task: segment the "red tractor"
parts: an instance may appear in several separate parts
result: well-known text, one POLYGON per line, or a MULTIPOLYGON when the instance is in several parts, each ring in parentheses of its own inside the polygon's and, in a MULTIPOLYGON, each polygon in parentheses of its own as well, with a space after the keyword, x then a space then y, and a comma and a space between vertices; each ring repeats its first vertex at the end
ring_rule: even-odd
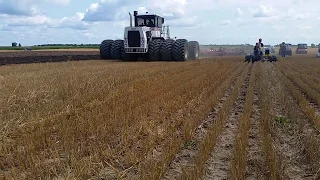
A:
POLYGON ((296 54, 307 54, 307 44, 302 43, 297 45, 296 54))

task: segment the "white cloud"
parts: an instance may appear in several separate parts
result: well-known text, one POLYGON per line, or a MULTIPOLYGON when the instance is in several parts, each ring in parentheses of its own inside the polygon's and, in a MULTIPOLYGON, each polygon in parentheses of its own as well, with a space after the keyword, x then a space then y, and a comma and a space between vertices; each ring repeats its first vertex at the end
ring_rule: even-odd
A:
POLYGON ((84 21, 111 21, 119 19, 126 19, 128 16, 128 12, 133 10, 127 7, 135 7, 144 13, 144 12, 148 11, 152 13, 155 13, 163 15, 168 15, 167 18, 170 19, 175 19, 180 18, 185 15, 186 6, 187 4, 186 0, 161 0, 163 1, 146 0, 138 1, 140 2, 130 0, 126 0, 110 1, 102 0, 99 2, 90 4, 90 5, 86 10, 84 18, 84 21))
POLYGON ((220 25, 223 26, 228 26, 232 24, 231 20, 225 20, 221 22, 220 25))
POLYGON ((255 18, 268 17, 277 16, 279 12, 274 8, 271 6, 267 6, 261 5, 257 8, 251 9, 252 13, 252 16, 255 18))
POLYGON ((9 18, 7 22, 8 22, 7 25, 12 26, 30 26, 41 25, 50 24, 51 20, 51 19, 45 16, 41 15, 35 15, 37 16, 27 17, 22 17, 24 18, 19 17, 9 18))
POLYGON ((70 4, 71 0, 44 0, 44 2, 50 3, 63 6, 66 6, 70 4))
POLYGON ((308 25, 298 25, 298 28, 302 30, 308 30, 312 29, 312 26, 308 25))
POLYGON ((69 4, 70 2, 70 0, 24 0, 0 0, 0 14, 15 15, 21 15, 30 16, 37 15, 40 13, 39 9, 39 5, 43 4, 41 3, 46 3, 60 5, 65 6, 69 4))
MULTIPOLYGON (((168 24, 173 27, 189 27, 187 28, 203 27, 209 24, 209 20, 201 20, 195 15, 190 14, 186 13, 190 8, 189 4, 195 2, 195 0, 188 1, 184 0, 164 0, 160 1, 148 0, 143 0, 138 2, 134 1, 124 0, 112 1, 100 0, 102 1, 90 4, 84 13, 83 21, 90 22, 109 22, 114 21, 113 26, 116 27, 122 28, 128 25, 128 18, 129 20, 128 12, 132 12, 134 10, 138 10, 138 12, 143 14, 146 12, 158 14, 165 18, 165 24, 168 24)), ((199 0, 202 1, 208 1, 206 0, 199 0)))
POLYGON ((16 17, 8 18, 6 22, 6 26, 45 26, 53 28, 68 28, 82 30, 88 29, 89 24, 85 22, 82 21, 83 17, 84 17, 84 13, 78 12, 72 17, 64 17, 59 20, 60 19, 52 19, 46 16, 42 15, 37 15, 29 17, 16 17))
POLYGON ((283 40, 293 42, 311 41, 320 42, 320 38, 316 31, 320 26, 315 22, 319 21, 320 9, 314 8, 318 4, 318 0, 285 0, 280 1, 262 0, 258 1, 254 0, 164 0, 160 1, 150 0, 133 1, 131 0, 96 0, 88 1, 54 0, 0 0, 0 30, 8 40, 17 38, 26 42, 34 42, 42 43, 50 37, 48 41, 52 42, 63 43, 62 41, 72 41, 85 43, 90 42, 100 43, 105 38, 123 38, 123 28, 129 25, 129 17, 128 13, 137 10, 141 13, 146 12, 159 14, 165 17, 165 24, 170 26, 171 36, 173 36, 197 39, 202 43, 228 43, 255 42, 259 36, 263 36, 264 41, 270 43, 277 43, 283 40), (308 37, 302 35, 308 32, 308 37))
POLYGON ((243 13, 241 9, 242 8, 237 8, 234 14, 236 17, 243 15, 243 13))

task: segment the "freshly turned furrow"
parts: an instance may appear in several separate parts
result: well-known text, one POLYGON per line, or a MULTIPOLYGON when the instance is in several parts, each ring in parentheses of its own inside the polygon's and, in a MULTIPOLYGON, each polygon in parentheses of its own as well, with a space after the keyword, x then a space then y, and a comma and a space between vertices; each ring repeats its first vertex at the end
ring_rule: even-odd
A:
POLYGON ((287 74, 286 76, 286 72, 282 71, 281 68, 282 67, 274 66, 277 67, 277 71, 284 76, 285 79, 284 80, 285 84, 290 91, 294 97, 298 102, 299 106, 303 112, 307 115, 312 122, 316 129, 320 132, 320 111, 318 105, 313 102, 310 102, 309 98, 306 95, 307 92, 301 91, 301 90, 296 83, 290 79, 289 78, 287 74))
MULTIPOLYGON (((233 87, 232 91, 226 100, 216 116, 217 118, 213 123, 208 129, 205 135, 199 143, 198 150, 192 161, 192 166, 190 167, 187 166, 183 168, 183 172, 179 179, 198 179, 202 177, 205 167, 207 161, 210 157, 211 152, 212 152, 219 136, 224 129, 226 125, 228 119, 228 114, 232 109, 236 100, 238 99, 241 89, 243 83, 246 78, 249 71, 252 67, 251 62, 245 69, 237 80, 233 87)), ((227 126, 231 127, 228 123, 227 126)))
POLYGON ((216 98, 213 100, 211 104, 216 104, 212 112, 209 113, 209 114, 202 122, 198 127, 195 132, 191 139, 186 142, 185 143, 181 150, 176 154, 174 159, 172 163, 170 165, 166 173, 165 174, 163 179, 178 179, 182 172, 182 168, 185 166, 188 166, 188 164, 192 163, 193 156, 197 153, 198 147, 197 149, 197 144, 203 139, 207 132, 207 129, 213 124, 216 119, 216 116, 219 111, 230 94, 234 86, 236 80, 236 76, 240 76, 244 68, 239 68, 230 78, 226 80, 222 86, 222 87, 226 87, 229 86, 227 90, 225 88, 221 88, 220 90, 211 95, 216 98), (225 94, 223 96, 223 91, 224 91, 226 90, 225 94))
POLYGON ((183 142, 189 139, 193 132, 200 123, 201 119, 197 119, 206 115, 207 113, 218 100, 223 94, 227 90, 228 86, 243 68, 245 64, 239 66, 233 66, 236 68, 227 77, 221 78, 216 81, 213 86, 206 90, 196 98, 195 97, 194 102, 189 104, 171 117, 176 119, 175 124, 181 122, 182 123, 178 129, 181 129, 177 132, 169 132, 169 134, 173 134, 174 137, 166 139, 161 149, 155 149, 153 153, 145 162, 141 163, 141 172, 140 179, 159 179, 164 175, 168 165, 179 151, 181 146, 183 142), (155 157, 155 152, 158 154, 155 157))
POLYGON ((230 179, 244 179, 246 173, 246 169, 247 151, 249 140, 249 134, 250 130, 252 133, 251 120, 251 115, 253 112, 254 90, 256 78, 256 69, 257 63, 255 63, 252 72, 250 76, 249 82, 245 81, 246 82, 248 87, 247 88, 243 111, 242 115, 241 115, 237 134, 235 138, 234 147, 232 154, 231 166, 229 169, 229 175, 230 179))
POLYGON ((73 61, 82 60, 86 60, 101 59, 99 53, 99 51, 64 51, 66 52, 58 51, 20 51, 18 52, 0 52, 0 66, 4 65, 13 64, 20 64, 35 63, 54 62, 73 61))

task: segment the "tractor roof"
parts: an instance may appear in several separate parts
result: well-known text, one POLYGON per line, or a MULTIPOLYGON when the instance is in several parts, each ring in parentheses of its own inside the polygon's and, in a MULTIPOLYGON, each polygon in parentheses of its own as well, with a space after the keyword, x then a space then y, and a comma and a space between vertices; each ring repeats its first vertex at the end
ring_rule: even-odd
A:
POLYGON ((147 17, 150 16, 148 17, 153 16, 163 17, 161 15, 157 14, 151 14, 147 12, 144 13, 135 15, 138 17, 140 16, 141 17, 142 16, 147 17))

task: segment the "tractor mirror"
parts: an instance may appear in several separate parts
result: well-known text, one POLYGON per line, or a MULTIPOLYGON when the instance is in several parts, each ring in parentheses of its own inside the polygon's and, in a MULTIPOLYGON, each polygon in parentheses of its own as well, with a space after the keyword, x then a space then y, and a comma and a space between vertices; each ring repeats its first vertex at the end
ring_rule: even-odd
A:
POLYGON ((162 24, 164 24, 164 18, 162 18, 162 24))

